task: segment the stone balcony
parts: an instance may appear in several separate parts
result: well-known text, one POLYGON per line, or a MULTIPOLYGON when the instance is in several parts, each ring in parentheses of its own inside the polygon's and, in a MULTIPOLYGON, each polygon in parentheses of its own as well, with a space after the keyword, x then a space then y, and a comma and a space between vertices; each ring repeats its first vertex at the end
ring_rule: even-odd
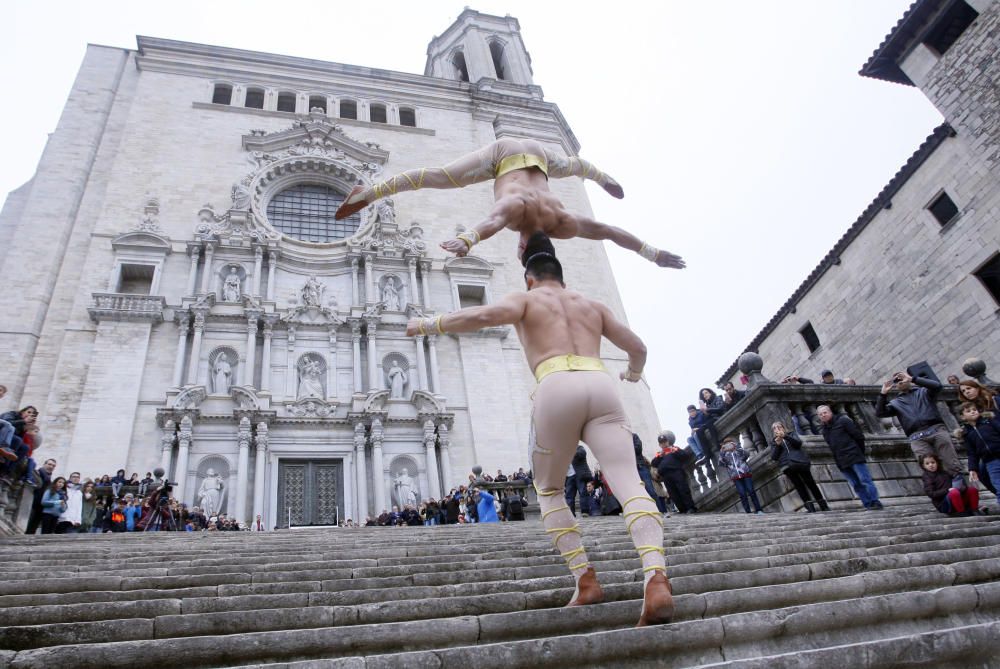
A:
MULTIPOLYGON (((875 405, 881 386, 859 385, 783 384, 771 381, 762 375, 763 361, 755 354, 745 354, 740 360, 741 371, 750 377, 747 394, 715 422, 719 437, 736 436, 750 456, 757 494, 766 511, 796 511, 802 508, 802 503, 791 484, 770 457, 771 425, 777 420, 790 427, 797 424, 804 448, 812 459, 812 473, 832 508, 854 508, 860 505, 834 462, 832 454, 822 436, 812 434, 811 425, 818 433, 820 425, 816 412, 817 406, 828 405, 835 414, 848 415, 865 434, 868 465, 884 504, 927 504, 928 511, 933 509, 923 492, 920 468, 911 452, 909 442, 896 420, 878 418, 875 414, 875 405)), ((738 496, 723 467, 717 472, 709 461, 688 465, 694 500, 700 510, 742 510, 738 496)), ((945 385, 938 397, 939 411, 949 431, 958 427, 957 413, 960 403, 957 386, 945 385)), ((965 372, 989 384, 984 365, 979 363, 965 372)), ((955 442, 960 461, 965 462, 965 446, 955 442)), ((991 493, 981 490, 984 506, 992 499, 991 493)))
POLYGON ((87 309, 92 320, 98 322, 102 320, 159 322, 163 320, 163 314, 166 304, 164 297, 147 295, 112 293, 93 293, 93 304, 87 309))

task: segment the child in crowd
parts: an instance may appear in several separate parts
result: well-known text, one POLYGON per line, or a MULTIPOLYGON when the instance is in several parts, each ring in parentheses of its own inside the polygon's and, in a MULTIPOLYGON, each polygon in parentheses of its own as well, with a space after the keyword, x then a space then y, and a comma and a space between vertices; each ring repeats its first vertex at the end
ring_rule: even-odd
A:
POLYGON ((146 497, 150 487, 154 480, 151 472, 147 472, 145 476, 139 483, 138 496, 142 498, 146 497))
POLYGON ((733 437, 726 437, 723 441, 720 451, 720 460, 726 467, 730 477, 736 488, 746 513, 751 513, 750 503, 751 499, 757 515, 764 513, 753 486, 752 472, 749 465, 746 452, 739 445, 733 437))
POLYGON ((978 511, 979 494, 977 489, 973 486, 967 486, 963 491, 953 486, 953 478, 950 474, 943 470, 939 458, 933 454, 923 456, 920 463, 923 470, 923 484, 925 493, 941 513, 952 514, 971 515, 978 511))
POLYGON ((136 524, 142 513, 142 509, 139 500, 134 499, 131 493, 125 494, 125 505, 123 511, 125 519, 126 531, 131 532, 136 531, 136 524))
POLYGON ((125 469, 119 469, 114 478, 111 479, 112 495, 115 499, 119 498, 121 489, 126 484, 125 469))
POLYGON ((94 488, 94 481, 87 480, 83 486, 82 495, 82 509, 81 524, 79 530, 80 533, 92 533, 95 525, 96 517, 96 507, 97 497, 94 488))
POLYGON ((962 436, 967 450, 970 479, 975 482, 988 477, 995 484, 1000 481, 1000 414, 994 413, 988 418, 982 413, 975 402, 968 401, 962 404, 960 417, 964 425, 962 436))

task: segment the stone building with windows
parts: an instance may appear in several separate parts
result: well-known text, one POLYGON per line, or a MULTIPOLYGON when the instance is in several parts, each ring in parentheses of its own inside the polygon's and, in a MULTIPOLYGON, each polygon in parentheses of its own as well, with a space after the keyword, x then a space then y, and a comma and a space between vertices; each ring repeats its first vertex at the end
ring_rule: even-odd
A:
MULTIPOLYGON (((352 186, 410 168, 438 164, 504 136, 532 137, 572 155, 580 146, 560 111, 536 86, 516 19, 465 11, 429 48, 425 73, 418 75, 139 36, 136 50, 90 46, 33 179, 10 195, 0 216, 0 273, 7 297, 0 349, 0 378, 10 389, 11 403, 39 406, 46 452, 60 460, 60 471, 80 470, 85 476, 165 467, 182 501, 223 510, 245 522, 260 513, 267 525, 332 523, 441 494, 464 480, 473 465, 509 470, 530 466, 528 447, 532 378, 513 330, 505 327, 462 336, 404 337, 406 319, 492 301, 524 286, 513 233, 504 231, 464 258, 449 257, 437 245, 485 217, 493 200, 490 183, 448 192, 424 190, 379 203, 340 223, 332 215, 352 186)), ((575 240, 557 243, 570 285, 603 301, 624 318, 614 278, 599 243, 575 240)), ((635 430, 651 443, 659 423, 646 386, 622 385, 635 430)), ((552 189, 571 209, 590 212, 580 179, 553 180, 552 189)), ((625 354, 609 345, 602 353, 613 374, 625 368, 625 354)))
MULTIPOLYGON (((866 384, 878 384, 893 372, 926 359, 942 378, 948 374, 961 374, 964 359, 980 357, 995 369, 1000 360, 1000 60, 1000 3, 996 0, 919 0, 912 5, 862 68, 859 74, 897 84, 918 87, 944 116, 944 123, 933 132, 744 350, 758 352, 765 362, 767 376, 776 380, 794 374, 817 379, 824 368, 866 384)), ((740 374, 735 361, 718 381, 738 381, 740 374)))

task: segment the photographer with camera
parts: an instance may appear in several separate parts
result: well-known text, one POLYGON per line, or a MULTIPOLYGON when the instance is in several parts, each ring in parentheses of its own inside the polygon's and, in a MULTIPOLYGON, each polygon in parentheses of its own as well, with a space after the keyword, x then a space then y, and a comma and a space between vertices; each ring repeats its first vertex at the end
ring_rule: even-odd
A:
POLYGON ((936 380, 922 376, 912 377, 906 372, 897 372, 883 383, 875 408, 877 416, 881 418, 896 417, 910 442, 911 449, 919 464, 929 454, 936 455, 942 463, 943 469, 954 477, 961 476, 962 469, 951 437, 936 406, 937 396, 943 386, 936 380), (899 396, 889 402, 888 393, 894 389, 900 392, 899 396))

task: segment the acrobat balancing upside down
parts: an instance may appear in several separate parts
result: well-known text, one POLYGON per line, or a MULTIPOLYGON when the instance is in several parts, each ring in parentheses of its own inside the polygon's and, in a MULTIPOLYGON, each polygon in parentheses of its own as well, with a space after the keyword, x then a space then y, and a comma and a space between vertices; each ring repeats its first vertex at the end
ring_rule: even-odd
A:
POLYGON ((594 181, 617 199, 625 196, 622 187, 612 178, 582 158, 557 155, 534 140, 503 138, 480 150, 466 155, 442 167, 422 168, 407 171, 370 186, 355 186, 334 217, 340 220, 387 196, 423 188, 446 189, 459 188, 494 179, 495 204, 487 219, 471 230, 441 244, 442 248, 459 256, 467 255, 474 245, 508 228, 520 234, 517 257, 521 258, 527 241, 535 232, 543 232, 551 238, 566 239, 577 237, 596 240, 607 240, 636 253, 662 267, 682 269, 686 265, 679 256, 650 246, 623 229, 598 222, 586 216, 569 212, 548 188, 548 179, 577 176, 594 181))

